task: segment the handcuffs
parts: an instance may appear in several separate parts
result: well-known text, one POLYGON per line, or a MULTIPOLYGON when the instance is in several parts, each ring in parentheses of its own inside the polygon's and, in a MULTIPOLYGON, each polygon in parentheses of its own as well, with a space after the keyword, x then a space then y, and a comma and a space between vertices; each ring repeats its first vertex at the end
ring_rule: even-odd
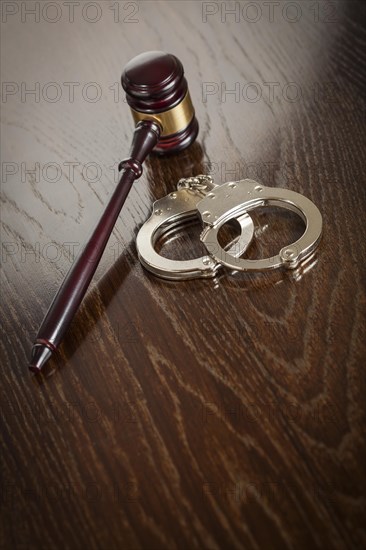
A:
POLYGON ((312 255, 319 244, 322 233, 322 217, 317 207, 305 196, 287 189, 266 187, 252 180, 248 179, 218 185, 213 182, 211 176, 202 175, 179 180, 176 191, 154 202, 152 215, 142 226, 137 236, 136 245, 140 261, 147 270, 160 277, 173 280, 214 277, 220 268, 228 268, 232 271, 264 271, 284 267, 288 269, 294 269, 312 255), (266 259, 250 260, 242 257, 252 241, 254 234, 254 224, 248 212, 261 206, 277 206, 296 212, 306 224, 305 232, 297 241, 281 249, 277 255, 266 259), (200 238, 207 250, 207 255, 195 259, 182 261, 165 258, 156 252, 155 246, 159 238, 180 228, 183 223, 199 218, 204 226, 200 238), (225 249, 219 244, 218 235, 220 228, 233 218, 240 224, 241 234, 225 249))

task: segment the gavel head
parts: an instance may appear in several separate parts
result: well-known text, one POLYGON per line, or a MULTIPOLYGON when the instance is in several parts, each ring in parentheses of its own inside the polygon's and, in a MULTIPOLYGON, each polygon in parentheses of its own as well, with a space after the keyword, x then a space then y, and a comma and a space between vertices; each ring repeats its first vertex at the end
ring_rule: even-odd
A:
POLYGON ((198 125, 181 62, 173 55, 158 51, 149 51, 141 54, 132 59, 126 66, 123 72, 121 81, 126 94, 127 102, 131 108, 133 117, 136 123, 142 120, 154 120, 159 124, 162 130, 160 139, 153 152, 159 154, 174 153, 186 148, 195 140, 198 133, 198 125))

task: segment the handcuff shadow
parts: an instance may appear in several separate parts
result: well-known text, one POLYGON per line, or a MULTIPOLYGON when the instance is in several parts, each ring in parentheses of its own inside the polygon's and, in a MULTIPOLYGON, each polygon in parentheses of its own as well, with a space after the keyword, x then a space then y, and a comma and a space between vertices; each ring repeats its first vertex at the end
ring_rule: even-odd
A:
MULTIPOLYGON (((246 251, 238 257, 256 261, 265 258, 269 261, 275 262, 281 248, 291 247, 292 251, 296 249, 296 243, 304 233, 306 225, 298 214, 278 207, 262 206, 255 209, 250 212, 255 227, 254 236, 246 251), (274 242, 269 243, 266 234, 275 236, 274 242), (273 214, 276 210, 275 223, 273 223, 273 214), (289 243, 281 247, 278 243, 289 243), (272 216, 272 224, 270 221, 272 216)), ((302 260, 294 267, 283 265, 279 267, 267 268, 262 271, 239 271, 232 267, 225 267, 219 271, 215 283, 228 289, 241 291, 249 291, 272 286, 287 282, 298 283, 305 275, 311 271, 318 261, 318 249, 302 260)), ((236 258, 230 257, 230 264, 235 265, 236 258)), ((221 242, 222 249, 226 251, 228 244, 225 249, 221 242)))

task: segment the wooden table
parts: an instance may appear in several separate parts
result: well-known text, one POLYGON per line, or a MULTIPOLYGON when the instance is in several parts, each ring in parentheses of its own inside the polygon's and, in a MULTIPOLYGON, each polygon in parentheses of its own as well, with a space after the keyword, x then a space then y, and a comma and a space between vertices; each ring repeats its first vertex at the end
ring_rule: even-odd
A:
MULTIPOLYGON (((1 354, 3 359, 1 393, 2 429, 2 547, 15 549, 216 548, 362 548, 365 544, 365 351, 365 97, 365 3, 360 1, 326 2, 120 2, 38 3, 30 2, 3 2, 2 45, 2 312, 1 354), (323 215, 324 237, 316 258, 300 271, 252 275, 223 273, 216 279, 172 283, 160 280, 143 270, 137 258, 135 240, 138 229, 150 215, 153 201, 174 190, 179 177, 210 172, 217 183, 249 177, 269 186, 286 187, 306 195, 316 203, 323 215), (32 377, 27 369, 31 343, 54 294, 116 185, 118 163, 128 151, 133 125, 118 79, 125 63, 141 51, 154 49, 172 52, 182 60, 200 125, 199 141, 187 151, 172 158, 149 159, 143 177, 133 187, 88 294, 56 357, 42 377, 32 377)), ((296 215, 269 208, 255 212, 256 239, 248 254, 252 259, 274 253, 300 235, 304 227, 296 215)), ((182 259, 199 254, 199 223, 160 244, 167 256, 182 259)))

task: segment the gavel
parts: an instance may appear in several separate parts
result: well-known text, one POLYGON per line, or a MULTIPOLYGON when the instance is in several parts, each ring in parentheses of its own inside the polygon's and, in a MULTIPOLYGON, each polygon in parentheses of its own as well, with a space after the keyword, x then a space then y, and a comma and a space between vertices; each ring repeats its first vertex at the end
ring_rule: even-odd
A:
POLYGON ((119 182, 90 238, 71 267, 53 301, 42 323, 32 348, 32 356, 28 369, 38 374, 57 349, 77 310, 85 294, 98 265, 121 210, 134 181, 142 176, 142 163, 151 152, 161 155, 176 153, 186 148, 196 139, 198 132, 198 125, 181 62, 173 55, 158 51, 152 51, 136 56, 125 66, 121 80, 136 125, 132 141, 129 157, 120 162, 119 169, 122 173, 119 182))

